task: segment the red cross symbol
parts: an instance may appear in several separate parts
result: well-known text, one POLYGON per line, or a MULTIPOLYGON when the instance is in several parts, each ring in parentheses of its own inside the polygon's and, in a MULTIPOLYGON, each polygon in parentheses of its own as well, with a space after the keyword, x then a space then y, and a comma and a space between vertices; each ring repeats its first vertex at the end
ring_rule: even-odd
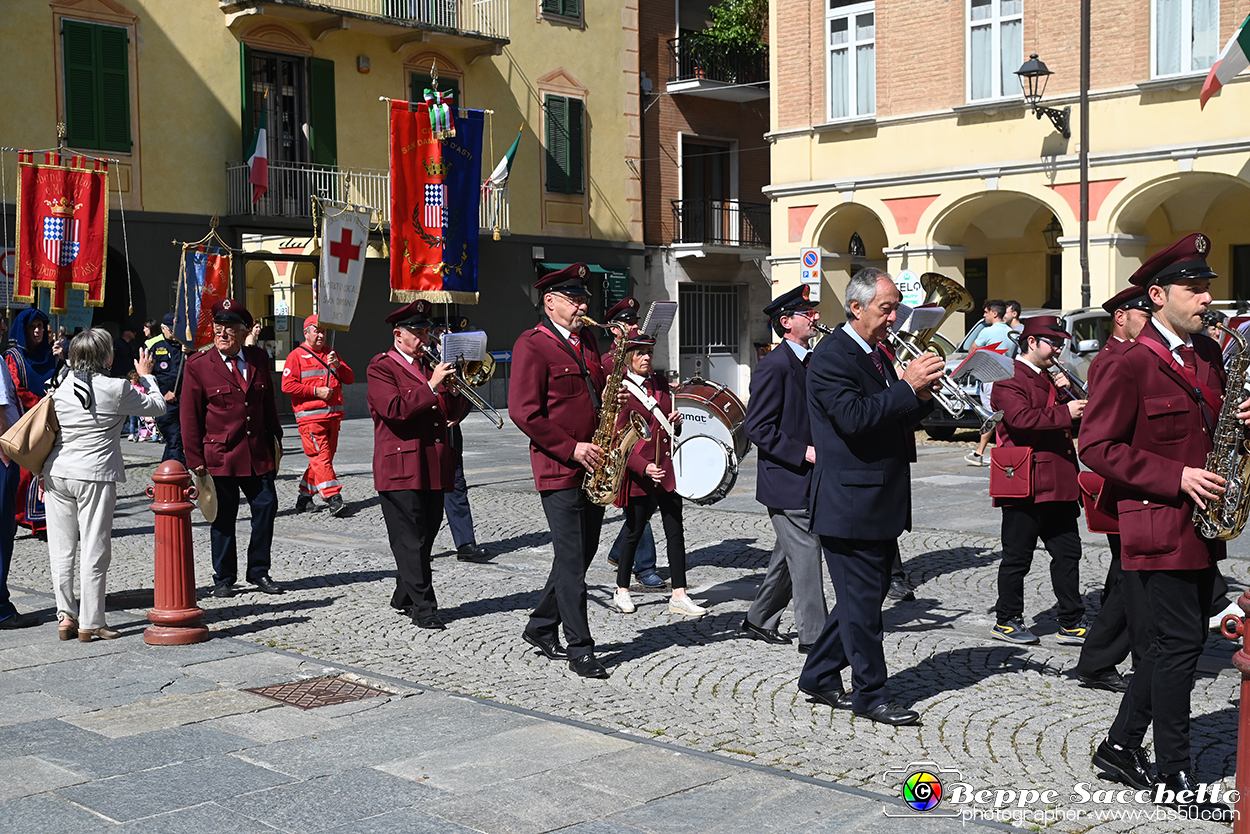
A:
POLYGON ((348 228, 342 228, 342 241, 332 241, 329 247, 330 257, 339 260, 337 271, 346 274, 348 263, 359 258, 361 246, 352 244, 353 231, 348 228))

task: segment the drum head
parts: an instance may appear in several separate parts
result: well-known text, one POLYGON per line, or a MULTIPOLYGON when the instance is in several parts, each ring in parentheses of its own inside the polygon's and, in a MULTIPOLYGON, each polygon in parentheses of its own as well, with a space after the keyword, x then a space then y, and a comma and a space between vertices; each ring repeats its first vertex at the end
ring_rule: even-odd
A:
POLYGON ((674 404, 683 417, 683 434, 687 436, 695 434, 713 437, 733 450, 739 459, 745 456, 751 446, 744 433, 745 407, 739 398, 724 386, 707 380, 688 380, 674 389, 674 404))
POLYGON ((705 435, 697 435, 684 440, 674 449, 673 458, 676 492, 684 498, 700 503, 711 503, 725 496, 736 479, 737 469, 731 448, 715 438, 705 435))

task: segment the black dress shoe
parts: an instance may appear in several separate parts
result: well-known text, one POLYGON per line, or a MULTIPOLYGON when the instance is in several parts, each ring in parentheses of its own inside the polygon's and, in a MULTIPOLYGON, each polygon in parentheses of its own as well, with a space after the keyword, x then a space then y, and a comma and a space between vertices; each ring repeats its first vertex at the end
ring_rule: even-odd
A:
POLYGON ((412 623, 423 629, 436 630, 446 630, 446 625, 437 614, 418 617, 413 616, 412 623))
POLYGON ((1234 814, 1227 804, 1207 800, 1205 791, 1200 802, 1198 793, 1199 785, 1188 771, 1180 771, 1173 774, 1160 774, 1158 782, 1154 789, 1153 802, 1159 806, 1174 809, 1184 817, 1232 823, 1234 819, 1234 814))
POLYGON ((911 601, 915 600, 915 595, 912 589, 907 586, 902 580, 893 580, 890 585, 887 591, 887 597, 894 600, 901 601, 911 601))
POLYGON ((798 653, 803 655, 807 655, 809 654, 813 644, 808 644, 800 643, 797 648, 798 653))
POLYGON ((0 630, 9 630, 27 628, 37 624, 37 619, 16 612, 14 615, 3 620, 0 620, 0 630))
POLYGON ((549 639, 536 636, 524 631, 522 636, 524 641, 538 649, 543 655, 552 660, 568 660, 568 653, 559 641, 558 637, 554 637, 549 639))
POLYGON ((308 495, 300 494, 297 499, 294 509, 295 513, 302 513, 310 509, 312 502, 312 497, 308 495))
POLYGON ((842 689, 832 690, 808 690, 800 687, 800 691, 816 701, 827 705, 834 709, 852 710, 852 694, 842 689))
POLYGON ((489 549, 471 542, 460 546, 457 550, 457 558, 459 561, 474 562, 480 562, 492 558, 489 549))
POLYGON ((1092 763, 1119 781, 1139 790, 1149 790, 1153 782, 1148 759, 1141 748, 1118 747, 1105 738, 1093 754, 1092 763))
POLYGON ((261 592, 268 594, 283 594, 283 589, 267 575, 262 575, 251 581, 261 592))
POLYGON ((591 653, 570 659, 568 664, 570 669, 583 678, 603 679, 609 678, 609 674, 605 667, 591 653))
POLYGON ((1097 690, 1101 690, 1116 693, 1125 693, 1128 688, 1128 682, 1116 670, 1112 669, 1104 674, 1092 676, 1086 675, 1077 672, 1073 674, 1083 687, 1097 690))
POLYGON ((790 637, 780 634, 778 630, 765 628, 752 623, 745 616, 740 628, 754 638, 770 644, 775 644, 780 645, 793 643, 790 637))
POLYGON ((872 708, 865 712, 856 711, 856 715, 868 718, 875 722, 896 726, 915 724, 919 723, 920 716, 918 712, 904 708, 892 701, 888 701, 872 708))
POLYGON ((344 502, 340 496, 336 494, 328 499, 328 507, 330 515, 334 517, 339 517, 346 513, 348 509, 348 505, 344 502))
POLYGON ((219 598, 230 598, 236 595, 236 591, 230 584, 220 583, 213 587, 209 594, 214 597, 219 598))

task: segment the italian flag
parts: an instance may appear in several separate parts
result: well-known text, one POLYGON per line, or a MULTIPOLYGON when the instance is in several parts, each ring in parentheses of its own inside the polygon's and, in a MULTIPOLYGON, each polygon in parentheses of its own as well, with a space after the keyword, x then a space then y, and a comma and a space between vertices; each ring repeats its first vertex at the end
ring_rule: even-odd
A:
POLYGON ((267 106, 263 105, 257 130, 249 149, 247 163, 250 170, 248 180, 253 186, 253 203, 257 201, 266 193, 268 186, 267 147, 267 106))
POLYGON ((1250 23, 1250 16, 1241 25, 1224 48, 1205 81, 1200 96, 1200 109, 1205 107, 1208 100, 1225 85, 1250 65, 1250 23))
POLYGON ((506 184, 519 144, 524 125, 522 124, 517 136, 509 149, 505 154, 487 180, 486 185, 498 189, 502 188, 506 184))

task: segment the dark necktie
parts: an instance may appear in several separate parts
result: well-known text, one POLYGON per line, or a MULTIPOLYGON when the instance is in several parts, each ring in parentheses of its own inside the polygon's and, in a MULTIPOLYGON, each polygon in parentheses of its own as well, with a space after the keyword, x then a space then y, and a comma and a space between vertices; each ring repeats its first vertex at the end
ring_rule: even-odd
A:
POLYGON ((575 333, 570 333, 568 337, 568 341, 571 346, 576 350, 580 352, 580 336, 575 333))
POLYGON ((1196 355, 1193 346, 1181 345, 1176 348, 1176 352, 1180 356, 1182 365, 1191 370, 1196 370, 1196 355))
POLYGON ((809 366, 811 358, 811 352, 809 351, 807 355, 806 354, 802 360, 802 363, 805 368, 809 366))
POLYGON ((878 371, 884 380, 888 380, 883 362, 878 349, 874 347, 870 352, 871 357, 878 371))
POLYGON ((227 362, 230 366, 233 373, 241 389, 246 388, 246 382, 240 367, 243 362, 242 357, 238 354, 227 357, 227 362))

